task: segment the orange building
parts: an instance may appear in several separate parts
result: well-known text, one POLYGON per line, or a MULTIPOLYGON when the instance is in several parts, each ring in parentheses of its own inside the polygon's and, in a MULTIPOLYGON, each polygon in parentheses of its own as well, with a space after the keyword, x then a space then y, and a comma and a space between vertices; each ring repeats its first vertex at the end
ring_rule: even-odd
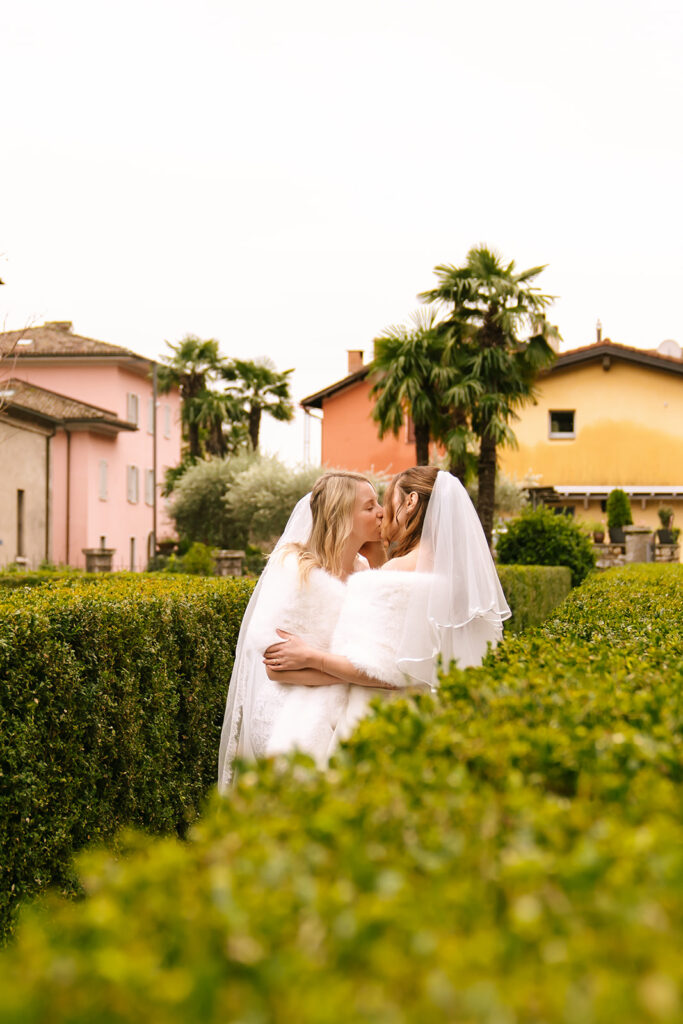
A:
MULTIPOLYGON (((663 342, 657 350, 636 349, 599 338, 596 343, 560 354, 551 368, 539 376, 536 401, 521 409, 513 427, 519 446, 499 448, 500 471, 515 480, 535 483, 543 501, 565 508, 579 519, 604 520, 606 497, 615 486, 629 494, 634 521, 654 528, 658 526, 657 509, 665 504, 674 510, 675 523, 683 527, 683 360, 680 347, 673 341, 663 342)), ((304 409, 322 409, 322 461, 328 465, 364 471, 396 472, 415 464, 415 447, 406 423, 398 439, 389 434, 380 442, 371 413, 369 367, 362 365, 362 352, 349 352, 349 376, 302 401, 304 409)))
POLYGON ((398 437, 390 433, 379 439, 377 423, 371 418, 372 400, 370 396, 371 384, 368 378, 368 367, 363 365, 363 351, 353 350, 348 353, 348 376, 318 392, 303 399, 301 405, 307 413, 314 408, 323 411, 321 462, 327 466, 363 472, 384 472, 392 474, 414 465, 416 461, 415 444, 411 421, 407 418, 398 437))

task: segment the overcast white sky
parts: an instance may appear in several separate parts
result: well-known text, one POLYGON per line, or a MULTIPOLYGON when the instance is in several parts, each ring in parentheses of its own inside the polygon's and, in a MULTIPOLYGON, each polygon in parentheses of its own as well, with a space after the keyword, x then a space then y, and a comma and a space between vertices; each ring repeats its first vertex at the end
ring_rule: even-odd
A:
MULTIPOLYGON (((281 369, 295 366, 294 389, 297 400, 345 375, 347 348, 370 350, 373 336, 417 307, 416 293, 431 286, 436 263, 460 263, 471 244, 484 241, 521 266, 549 264, 539 283, 558 299, 551 313, 569 348, 594 341, 597 317, 613 341, 651 348, 667 337, 683 341, 681 211, 683 179, 683 6, 679 0, 351 0, 334 4, 320 0, 146 0, 5 0, 0 13, 0 82, 3 100, 0 172, 0 312, 7 329, 48 320, 72 319, 75 332, 123 345, 154 358, 187 332, 220 339, 224 353, 252 357, 267 353, 281 369)), ((299 423, 265 429, 265 446, 294 461, 303 455, 303 429, 299 423)))

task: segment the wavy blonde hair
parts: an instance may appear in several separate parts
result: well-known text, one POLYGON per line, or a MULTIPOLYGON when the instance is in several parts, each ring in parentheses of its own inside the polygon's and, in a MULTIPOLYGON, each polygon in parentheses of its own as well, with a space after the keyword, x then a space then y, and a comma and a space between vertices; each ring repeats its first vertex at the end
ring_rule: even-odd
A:
POLYGON ((392 527, 396 528, 396 537, 391 539, 392 548, 390 558, 399 557, 411 551, 420 541, 427 508, 439 470, 435 467, 415 466, 394 476, 387 487, 384 497, 384 517, 383 534, 391 536, 392 527), (399 496, 398 512, 409 495, 414 492, 418 497, 418 502, 410 517, 400 524, 397 522, 393 507, 393 496, 396 491, 399 496))
POLYGON ((319 477, 312 490, 310 502, 313 523, 310 537, 306 543, 286 545, 283 549, 283 553, 294 550, 298 555, 300 577, 305 582, 313 568, 321 568, 334 576, 341 577, 343 570, 343 557, 344 547, 353 529, 353 515, 357 494, 357 483, 372 483, 364 475, 335 469, 319 477))

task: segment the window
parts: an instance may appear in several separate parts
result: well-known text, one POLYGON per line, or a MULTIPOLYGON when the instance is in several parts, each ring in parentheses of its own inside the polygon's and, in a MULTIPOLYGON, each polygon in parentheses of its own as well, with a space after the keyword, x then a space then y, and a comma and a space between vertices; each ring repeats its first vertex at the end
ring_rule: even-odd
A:
POLYGON ((145 477, 145 500, 146 504, 152 506, 154 503, 154 473, 153 469, 147 469, 145 477))
POLYGON ((165 438, 171 438, 171 410, 170 405, 166 404, 164 406, 164 429, 163 433, 165 438))
POLYGON ((100 500, 106 501, 108 498, 108 464, 106 460, 100 460, 99 465, 99 480, 98 495, 100 500))
POLYGON ((137 466, 129 465, 127 468, 127 498, 130 503, 137 503, 139 500, 139 470, 137 466))
POLYGON ((549 413, 549 438, 571 438, 575 437, 575 414, 574 410, 551 410, 549 413))
POLYGON ((147 433, 151 435, 154 433, 154 398, 150 397, 148 401, 147 424, 147 433))
POLYGON ((130 541, 130 571, 136 571, 136 538, 131 536, 130 541))
POLYGON ((139 398, 137 394, 133 393, 127 393, 127 420, 135 425, 139 425, 139 398))

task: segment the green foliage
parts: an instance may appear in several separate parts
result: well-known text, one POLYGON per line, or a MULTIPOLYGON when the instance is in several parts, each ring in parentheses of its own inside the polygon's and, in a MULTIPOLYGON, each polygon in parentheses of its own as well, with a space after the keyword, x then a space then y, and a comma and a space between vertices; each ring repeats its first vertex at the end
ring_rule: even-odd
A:
POLYGON ((24 570, 20 572, 8 571, 0 571, 0 588, 14 589, 31 588, 52 583, 82 583, 95 582, 102 579, 103 574, 88 574, 81 570, 62 566, 48 569, 40 568, 36 570, 24 570))
POLYGON ((669 527, 674 515, 674 511, 672 507, 668 506, 662 506, 657 510, 662 528, 667 529, 669 527))
POLYGON ((210 548, 199 542, 194 542, 182 559, 183 571, 190 574, 207 576, 214 574, 215 563, 210 548))
MULTIPOLYGON (((478 472, 479 490, 477 507, 486 537, 490 543, 493 527, 497 445, 517 443, 511 424, 517 417, 517 410, 534 398, 537 374, 555 360, 552 343, 559 339, 558 329, 547 320, 546 310, 554 298, 542 293, 533 282, 545 268, 538 266, 519 272, 513 260, 506 264, 497 253, 484 245, 477 245, 468 250, 464 266, 440 265, 434 268, 438 283, 436 287, 421 294, 418 298, 447 308, 447 316, 439 326, 439 336, 444 345, 442 361, 457 378, 444 397, 451 407, 451 418, 462 437, 466 425, 479 441, 478 472)), ((454 440, 447 435, 447 444, 454 440)))
POLYGON ((631 511, 630 501, 626 492, 619 488, 615 488, 609 494, 607 498, 606 507, 607 520, 608 528, 619 528, 633 523, 631 511))
POLYGON ((180 535, 188 538, 191 542, 198 541, 211 547, 224 548, 243 548, 247 540, 243 528, 233 523, 227 513, 224 498, 237 477, 252 465, 257 456, 245 453, 223 459, 201 460, 188 468, 176 484, 168 513, 180 535))
MULTIPOLYGON (((529 492, 525 487, 515 480, 498 471, 496 475, 495 487, 494 508, 497 515, 519 515, 529 503, 529 492)), ((467 490, 471 499, 476 506, 478 502, 478 495, 479 487, 477 478, 467 483, 467 490)))
POLYGON ((577 524, 568 516, 555 514, 545 507, 525 510, 520 517, 507 523, 507 532, 499 537, 496 550, 499 563, 504 564, 565 566, 570 567, 573 587, 582 582, 590 571, 595 568, 595 557, 590 540, 577 524))
POLYGON ((397 436, 405 423, 406 414, 411 417, 415 428, 416 464, 428 465, 430 439, 442 439, 445 435, 449 409, 443 398, 445 392, 453 383, 452 374, 443 361, 444 344, 435 325, 436 310, 420 310, 412 316, 413 326, 394 325, 388 328, 374 341, 374 358, 370 366, 370 375, 373 380, 370 394, 374 401, 372 416, 377 423, 380 439, 389 431, 397 436))
POLYGON ((525 565, 499 565, 497 569, 501 584, 512 613, 511 619, 506 623, 506 628, 516 633, 533 626, 541 625, 565 599, 571 590, 571 570, 565 566, 525 565))
POLYGON ((244 549, 250 543, 266 545, 281 533, 296 502, 310 490, 323 471, 321 467, 289 468, 273 456, 244 453, 227 459, 202 461, 188 469, 177 485, 169 512, 182 536, 214 547, 244 549))
POLYGON ((215 777, 217 746, 237 635, 252 583, 236 580, 175 579, 118 574, 85 586, 75 580, 44 585, 31 590, 0 592, 0 888, 0 929, 6 925, 13 902, 50 884, 68 888, 73 883, 69 860, 74 850, 129 823, 154 831, 183 830, 215 777))
POLYGON ((362 724, 328 773, 320 773, 304 758, 280 758, 248 768, 227 799, 215 798, 187 842, 125 834, 116 853, 95 849, 79 857, 78 868, 86 896, 79 904, 51 899, 26 911, 15 943, 0 960, 0 1020, 5 1024, 135 1024, 143 1019, 166 1024, 217 1024, 232 1021, 313 1024, 443 1024, 444 1020, 472 1024, 672 1024, 680 1020, 683 929, 682 731, 683 571, 680 567, 642 566, 591 577, 544 627, 506 641, 481 669, 450 672, 437 696, 386 702, 362 724))

